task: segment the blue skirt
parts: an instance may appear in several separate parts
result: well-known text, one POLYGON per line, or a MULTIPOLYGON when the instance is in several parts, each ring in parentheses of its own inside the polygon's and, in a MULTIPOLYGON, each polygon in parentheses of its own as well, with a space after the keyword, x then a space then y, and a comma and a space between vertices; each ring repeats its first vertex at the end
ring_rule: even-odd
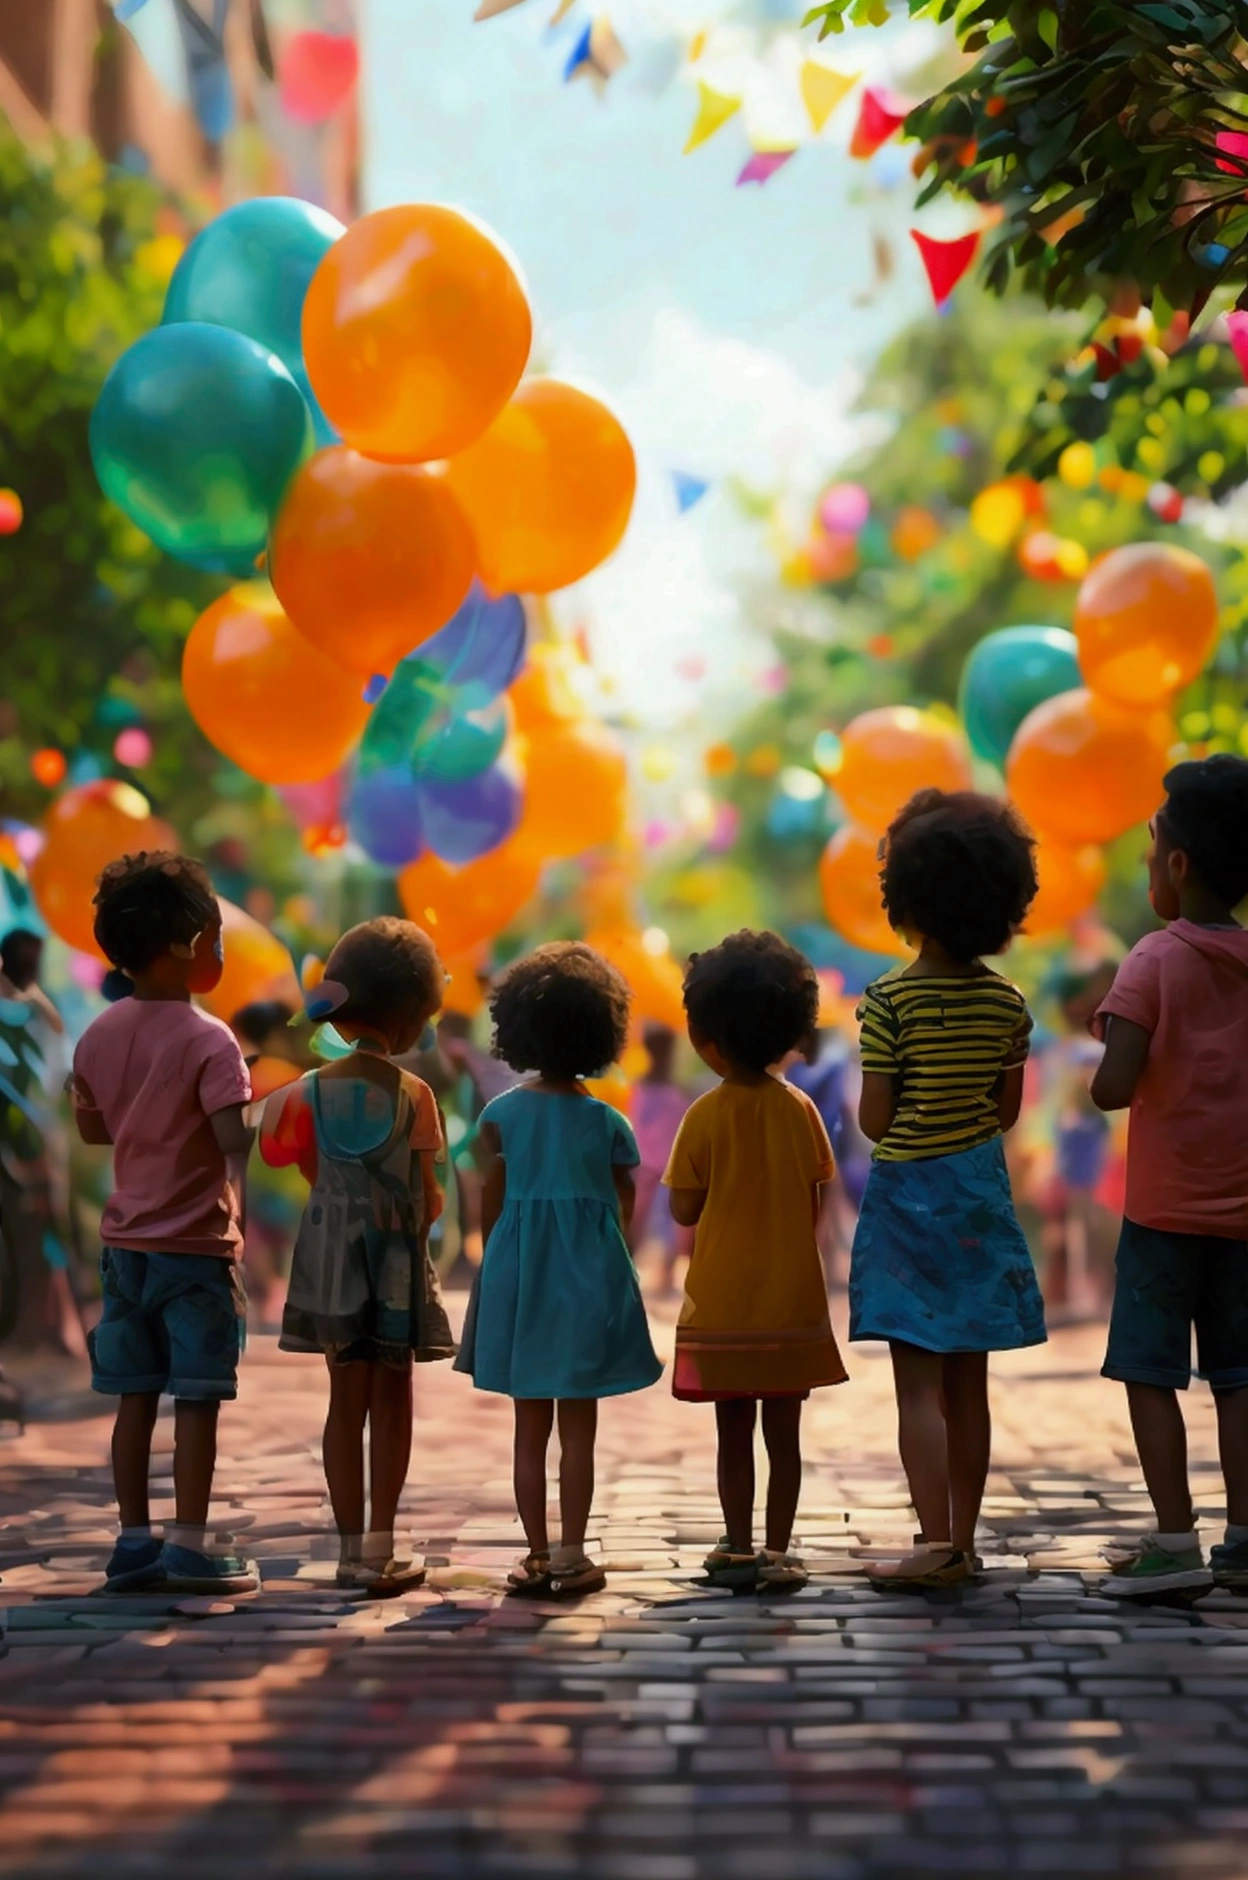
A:
POLYGON ((1029 1249, 1015 1214, 1001 1137, 960 1153, 911 1161, 875 1161, 866 1186, 853 1246, 850 1282, 850 1340, 895 1340, 937 1353, 980 1352, 1014 1349, 1046 1342, 1043 1306, 1029 1249))

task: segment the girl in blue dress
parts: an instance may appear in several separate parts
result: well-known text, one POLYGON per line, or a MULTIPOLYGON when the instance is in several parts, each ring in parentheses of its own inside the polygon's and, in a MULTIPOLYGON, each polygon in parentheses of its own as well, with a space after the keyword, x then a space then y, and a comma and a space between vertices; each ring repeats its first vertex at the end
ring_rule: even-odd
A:
POLYGON ((488 1161, 483 1197, 484 1254, 467 1314, 457 1369, 469 1373, 478 1388, 511 1396, 515 1410, 514 1487, 529 1551, 509 1577, 510 1590, 522 1594, 581 1594, 605 1585, 605 1572, 584 1553, 593 1490, 598 1399, 644 1389, 660 1376, 635 1270, 623 1236, 632 1214, 637 1145, 627 1119, 590 1095, 582 1080, 614 1064, 627 1042, 629 995, 623 978, 608 962, 582 943, 560 942, 541 947, 505 972, 491 996, 495 1055, 534 1078, 490 1102, 478 1124, 488 1161), (560 1545, 552 1550, 547 1533, 546 1453, 556 1418, 560 1442, 560 1545))

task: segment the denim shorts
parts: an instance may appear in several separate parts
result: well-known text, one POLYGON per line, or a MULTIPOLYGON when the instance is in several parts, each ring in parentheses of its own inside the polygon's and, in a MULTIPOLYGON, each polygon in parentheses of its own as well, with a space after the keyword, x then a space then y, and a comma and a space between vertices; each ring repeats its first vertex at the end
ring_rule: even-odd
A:
POLYGON ((104 1312, 90 1339, 93 1390, 105 1394, 167 1393, 187 1401, 233 1400, 237 1394, 237 1366, 245 1341, 245 1296, 240 1271, 231 1260, 202 1254, 166 1253, 104 1248, 101 1259, 104 1312))
POLYGON ((1248 1242, 1226 1238, 1153 1229, 1124 1219, 1117 1255, 1115 1293, 1103 1376, 1122 1381, 1184 1390, 1192 1377, 1192 1331, 1195 1327, 1198 1374, 1216 1390, 1228 1391, 1248 1386, 1248 1242))

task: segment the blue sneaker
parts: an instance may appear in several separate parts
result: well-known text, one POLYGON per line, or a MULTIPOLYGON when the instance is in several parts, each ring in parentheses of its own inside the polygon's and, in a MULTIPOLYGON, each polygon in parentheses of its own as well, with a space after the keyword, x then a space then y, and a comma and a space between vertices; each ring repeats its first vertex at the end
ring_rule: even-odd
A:
POLYGON ((160 1558, 162 1583, 170 1591, 200 1594, 244 1594, 259 1591, 260 1582, 254 1563, 232 1549, 221 1553, 204 1553, 165 1541, 160 1558))
POLYGON ((106 1568, 105 1592, 134 1591, 160 1584, 163 1579, 163 1571, 161 1563, 162 1541, 152 1538, 145 1541, 130 1543, 118 1540, 106 1568))
POLYGON ((1240 1595, 1248 1593, 1248 1543, 1242 1542, 1231 1543, 1223 1542, 1212 1547, 1210 1551, 1210 1564, 1216 1586, 1240 1595))

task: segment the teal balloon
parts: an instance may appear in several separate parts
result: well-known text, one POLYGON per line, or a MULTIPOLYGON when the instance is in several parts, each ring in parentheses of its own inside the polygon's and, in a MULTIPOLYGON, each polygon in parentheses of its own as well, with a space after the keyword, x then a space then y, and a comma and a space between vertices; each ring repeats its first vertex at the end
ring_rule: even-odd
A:
POLYGON ((1027 715, 1047 698, 1082 686, 1075 635, 1064 629, 1038 626, 1015 626, 990 633, 972 650, 963 670, 958 702, 971 749, 977 755, 1002 769, 1014 735, 1027 715))
POLYGON ((109 373, 92 414, 89 431, 90 452, 101 487, 156 544, 177 559, 210 571, 240 576, 252 575, 291 477, 314 447, 312 420, 301 392, 279 359, 252 339, 214 324, 186 323, 155 328, 130 347, 109 373))
POLYGON ((482 687, 470 684, 461 688, 445 680, 440 669, 414 654, 399 662, 363 733, 358 762, 360 776, 406 769, 413 777, 448 782, 467 781, 488 769, 500 755, 507 736, 508 724, 506 702, 491 698, 482 703, 478 697, 482 687))
POLYGON ((277 355, 302 391, 312 413, 318 446, 340 441, 315 400, 304 366, 301 332, 302 310, 309 282, 325 254, 345 232, 344 226, 325 210, 293 197, 265 197, 236 204, 212 221, 193 240, 181 258, 170 281, 162 317, 164 325, 190 321, 221 325, 253 339, 277 355))

